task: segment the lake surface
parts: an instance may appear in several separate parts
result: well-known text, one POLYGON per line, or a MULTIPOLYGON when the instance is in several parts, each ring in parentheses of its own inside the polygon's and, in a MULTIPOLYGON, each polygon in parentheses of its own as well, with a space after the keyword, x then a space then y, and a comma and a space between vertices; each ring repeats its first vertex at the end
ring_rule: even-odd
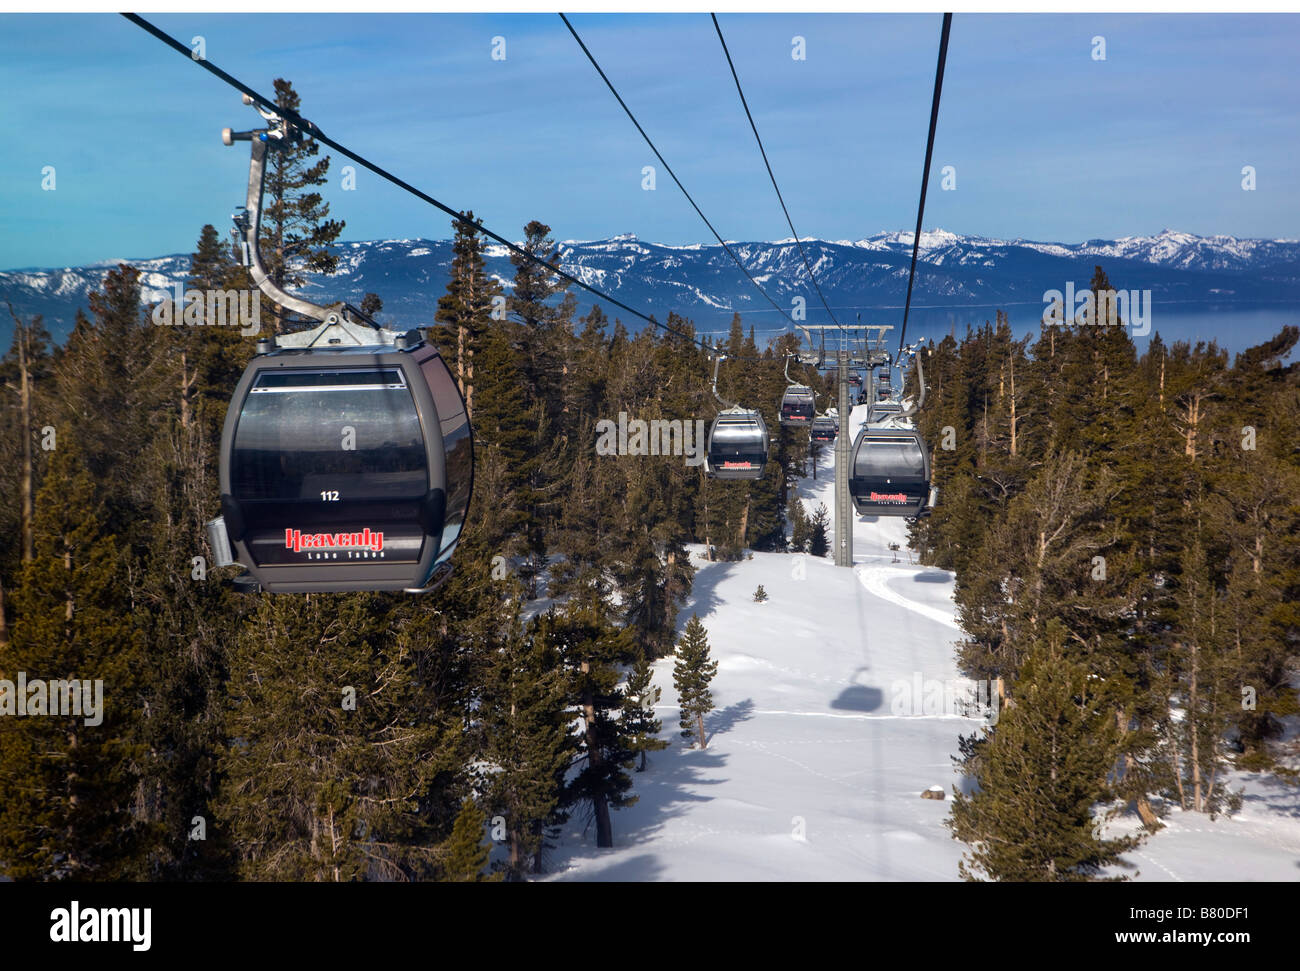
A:
MULTIPOLYGON (((1151 310, 1150 334, 1132 338, 1140 354, 1146 351, 1151 337, 1158 333, 1167 345, 1180 341, 1214 341, 1234 354, 1272 338, 1286 325, 1300 325, 1300 306, 1217 307, 1186 304, 1156 305, 1151 310)), ((968 324, 973 328, 995 320, 998 308, 1006 311, 1013 331, 1018 337, 1028 333, 1036 340, 1044 307, 1041 302, 1031 304, 960 308, 911 308, 908 326, 908 342, 918 337, 928 337, 938 341, 951 332, 960 340, 968 324)), ((894 322, 893 341, 896 345, 902 310, 892 308, 863 308, 863 321, 894 322)), ((1294 352, 1292 360, 1300 359, 1294 352)))

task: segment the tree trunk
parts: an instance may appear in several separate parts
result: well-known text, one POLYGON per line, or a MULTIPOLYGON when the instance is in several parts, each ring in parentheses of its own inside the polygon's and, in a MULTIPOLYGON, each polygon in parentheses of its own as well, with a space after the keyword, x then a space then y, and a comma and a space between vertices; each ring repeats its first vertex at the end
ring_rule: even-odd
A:
POLYGON ((509 832, 509 873, 512 880, 516 879, 522 864, 522 833, 512 826, 509 832))
POLYGON ((79 872, 81 862, 72 848, 76 846, 75 839, 75 823, 78 805, 79 775, 75 770, 78 735, 75 731, 70 731, 67 736, 68 748, 66 759, 67 770, 64 777, 67 800, 65 823, 65 845, 69 847, 65 866, 74 880, 82 876, 79 872))
POLYGON ((1189 690, 1189 708, 1186 719, 1191 733, 1191 751, 1190 755, 1192 775, 1193 795, 1193 809, 1198 812, 1202 812, 1202 786, 1199 759, 1199 724, 1200 714, 1198 708, 1198 674, 1198 645, 1194 641, 1191 646, 1192 660, 1189 690))
MULTIPOLYGON (((1144 789, 1140 789, 1134 797, 1135 807, 1141 821, 1148 830, 1153 832, 1159 828, 1158 820, 1151 806, 1148 794, 1144 789)), ((1121 732, 1128 732, 1128 717, 1122 709, 1116 709, 1116 715, 1117 725, 1121 732)), ((1123 759, 1124 767, 1124 777, 1127 778, 1136 764, 1136 760, 1131 753, 1126 752, 1123 759)))
POLYGON ((457 335, 457 382, 462 395, 465 396, 467 391, 466 379, 465 354, 465 336, 466 330, 463 324, 458 326, 457 335))
POLYGON ((711 521, 707 491, 707 477, 701 473, 703 487, 701 491, 703 500, 704 528, 706 551, 707 561, 714 562, 714 550, 711 537, 711 521))
POLYGON ((72 575, 73 567, 72 548, 69 544, 65 535, 63 539, 64 551, 64 564, 68 577, 67 581, 68 586, 65 595, 65 621, 70 626, 74 616, 74 600, 72 590, 72 575))
POLYGON ((1014 373, 1014 353, 1010 362, 1010 390, 1009 411, 1010 436, 1009 453, 1012 458, 1017 457, 1017 424, 1015 378, 1014 373))
POLYGON ((181 428, 185 430, 189 430, 191 415, 190 390, 193 380, 188 377, 187 368, 187 352, 182 351, 180 357, 180 408, 181 428))
MULTIPOLYGON (((585 728, 585 737, 589 764, 593 771, 599 770, 604 762, 596 732, 596 716, 593 697, 589 687, 583 690, 582 705, 585 728)), ((609 848, 613 846, 612 837, 612 826, 607 798, 603 789, 593 793, 592 801, 597 833, 597 847, 602 848, 609 848)), ((580 670, 584 676, 590 673, 590 662, 585 660, 580 663, 580 670)))
POLYGON ((703 749, 707 748, 707 739, 704 728, 703 715, 702 711, 696 711, 697 730, 700 748, 703 749))

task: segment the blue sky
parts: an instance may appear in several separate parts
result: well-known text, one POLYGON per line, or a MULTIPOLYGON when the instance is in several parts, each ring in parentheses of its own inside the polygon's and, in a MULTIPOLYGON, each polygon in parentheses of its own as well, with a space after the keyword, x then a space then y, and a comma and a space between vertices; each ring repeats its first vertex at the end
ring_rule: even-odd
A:
MULTIPOLYGON (((1294 69, 1300 15, 955 15, 925 225, 969 234, 1068 241, 1154 233, 1166 227, 1204 234, 1293 238, 1300 234, 1300 82, 1294 69), (957 190, 940 191, 940 167, 956 168, 957 190), (1257 191, 1241 191, 1243 165, 1257 169, 1257 191), (1105 36, 1107 60, 1093 61, 1091 38, 1105 36)), ((709 240, 709 233, 663 171, 653 192, 640 188, 651 154, 555 15, 148 14, 148 18, 184 42, 203 35, 209 60, 266 94, 278 75, 294 81, 307 115, 328 133, 456 208, 472 208, 489 226, 513 238, 530 218, 546 221, 559 239, 594 239, 626 232, 669 244, 709 240), (492 37, 506 39, 506 60, 491 59, 492 37)), ((0 112, 5 149, 0 155, 0 268, 63 266, 189 251, 206 221, 225 234, 247 176, 247 145, 221 146, 221 127, 250 128, 259 120, 235 92, 115 14, 0 15, 0 112), (55 166, 56 191, 41 191, 42 168, 55 166)), ((941 17, 926 15, 719 15, 796 228, 804 237, 853 238, 913 226, 941 17), (790 58, 794 35, 806 37, 806 61, 790 58)), ((775 239, 789 236, 706 13, 626 15, 573 14, 570 19, 704 211, 728 239, 775 239)), ((340 190, 342 159, 335 158, 326 194, 349 239, 450 236, 448 218, 361 170, 355 191, 340 190)))

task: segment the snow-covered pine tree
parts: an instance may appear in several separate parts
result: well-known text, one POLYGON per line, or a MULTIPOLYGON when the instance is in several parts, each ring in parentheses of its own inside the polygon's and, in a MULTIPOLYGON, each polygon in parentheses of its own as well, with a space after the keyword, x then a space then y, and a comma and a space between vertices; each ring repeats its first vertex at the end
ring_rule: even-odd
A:
POLYGON ((702 750, 707 747, 707 737, 704 727, 704 715, 713 709, 713 701, 709 686, 717 671, 717 662, 710 659, 707 632, 697 615, 692 615, 679 642, 673 674, 674 685, 679 696, 681 735, 686 739, 694 739, 702 750))

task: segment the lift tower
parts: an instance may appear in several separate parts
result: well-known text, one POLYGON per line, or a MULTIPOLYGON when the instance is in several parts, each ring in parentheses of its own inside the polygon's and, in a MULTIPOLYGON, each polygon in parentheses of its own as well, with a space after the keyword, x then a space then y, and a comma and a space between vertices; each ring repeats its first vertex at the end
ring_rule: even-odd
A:
POLYGON ((835 367, 837 374, 837 400, 839 428, 835 443, 835 498, 834 557, 836 566, 853 567, 852 527, 854 518, 849 489, 853 444, 853 437, 850 432, 850 416, 853 406, 849 377, 854 368, 865 369, 870 377, 873 369, 890 363, 890 356, 885 347, 885 332, 892 330, 892 325, 864 325, 859 322, 852 325, 799 325, 816 356, 801 359, 820 368, 835 367), (838 349, 829 357, 826 347, 826 334, 831 331, 832 344, 839 344, 838 349), (819 340, 813 340, 813 332, 818 332, 819 340))

